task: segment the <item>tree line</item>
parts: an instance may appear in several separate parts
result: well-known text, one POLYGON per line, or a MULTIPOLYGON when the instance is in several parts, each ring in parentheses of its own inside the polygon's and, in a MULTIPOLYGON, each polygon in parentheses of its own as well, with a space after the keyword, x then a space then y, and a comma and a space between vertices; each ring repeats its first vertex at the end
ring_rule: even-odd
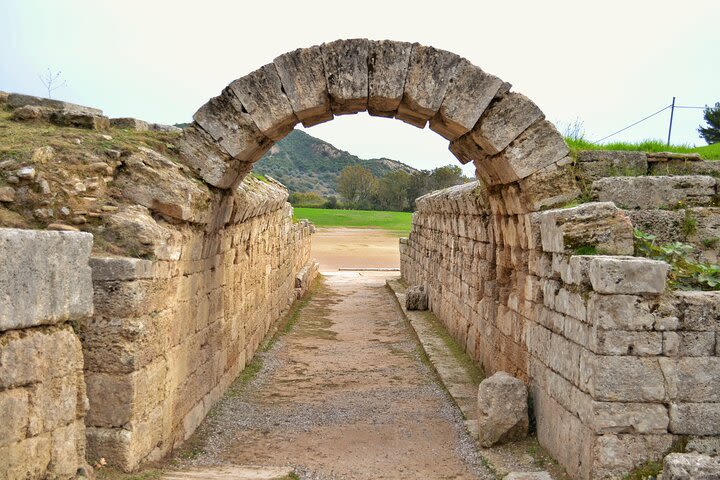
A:
POLYGON ((415 199, 429 192, 468 182, 470 179, 464 176, 459 166, 449 165, 429 170, 420 170, 410 173, 400 170, 393 171, 380 178, 376 177, 370 170, 358 165, 351 165, 342 170, 337 179, 337 190, 339 197, 334 196, 324 197, 316 192, 300 192, 292 193, 289 200, 294 206, 328 208, 341 208, 367 210, 413 211, 415 199))

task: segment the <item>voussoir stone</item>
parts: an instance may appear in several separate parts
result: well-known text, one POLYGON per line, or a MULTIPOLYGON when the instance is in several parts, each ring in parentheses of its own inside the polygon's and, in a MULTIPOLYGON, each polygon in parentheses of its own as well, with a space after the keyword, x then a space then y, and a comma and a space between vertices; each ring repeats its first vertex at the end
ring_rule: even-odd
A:
POLYGON ((402 99, 412 48, 412 43, 384 40, 371 42, 368 59, 369 94, 368 103, 368 113, 374 116, 393 117, 396 113, 402 99))
POLYGON ((248 162, 254 162, 260 158, 272 143, 259 129, 231 88, 226 88, 221 95, 211 99, 194 114, 193 118, 202 130, 211 136, 224 151, 231 157, 248 162))
POLYGON ((266 136, 274 140, 279 140, 292 130, 298 121, 288 99, 284 93, 281 81, 275 66, 271 63, 231 83, 229 87, 235 94, 261 132, 266 136))
POLYGON ((474 141, 487 153, 491 155, 499 153, 535 122, 544 118, 542 111, 532 101, 522 94, 512 92, 506 95, 489 107, 480 119, 477 125, 470 134, 474 141))
POLYGON ((367 109, 368 93, 368 59, 370 43, 368 39, 352 39, 348 40, 339 40, 320 46, 324 67, 328 92, 330 96, 332 112, 336 115, 356 113, 367 109))
POLYGON ((591 260, 589 271, 590 281, 594 290, 599 293, 612 294, 643 294, 648 293, 653 294, 662 293, 665 289, 669 265, 664 262, 644 258, 630 257, 597 256, 591 260))
POLYGON ((400 120, 418 127, 423 128, 429 119, 435 115, 441 106, 451 80, 454 76, 456 68, 461 60, 459 56, 447 51, 425 46, 414 44, 410 55, 410 60, 404 88, 404 94, 396 116, 400 120))
POLYGON ((498 154, 479 161, 475 160, 476 167, 486 169, 494 174, 494 180, 500 183, 509 183, 526 177, 544 168, 565 158, 569 153, 568 146, 551 122, 542 120, 534 123, 507 146, 503 151, 498 154))
POLYGON ((295 114, 306 128, 332 119, 333 115, 331 111, 323 61, 320 47, 314 47, 299 49, 284 54, 274 59, 274 63, 286 95, 295 114))
POLYGON ((470 131, 493 99, 504 82, 497 77, 486 73, 463 58, 456 68, 455 77, 447 90, 437 113, 430 121, 430 128, 448 140, 454 140, 470 131))
POLYGON ((222 148, 218 144, 213 138, 197 125, 192 125, 183 130, 183 135, 180 141, 179 146, 181 157, 184 163, 200 176, 206 183, 219 188, 229 188, 252 170, 253 162, 235 159, 222 148))
POLYGON ((505 372, 498 372, 480 383, 478 395, 478 432, 480 444, 485 447, 521 439, 527 436, 529 423, 527 401, 527 388, 522 381, 505 372))

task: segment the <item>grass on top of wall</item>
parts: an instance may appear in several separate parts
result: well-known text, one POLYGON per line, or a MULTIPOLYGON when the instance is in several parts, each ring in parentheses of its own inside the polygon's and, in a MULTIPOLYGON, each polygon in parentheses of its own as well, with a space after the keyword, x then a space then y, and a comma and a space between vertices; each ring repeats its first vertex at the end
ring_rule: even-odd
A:
POLYGON ((352 210, 330 209, 296 207, 294 210, 294 220, 306 219, 312 222, 317 227, 371 228, 381 229, 407 233, 410 231, 412 215, 410 212, 378 211, 352 210))
POLYGON ((639 142, 616 142, 599 145, 590 142, 582 138, 576 139, 577 138, 566 137, 565 139, 571 150, 575 152, 583 150, 610 150, 633 151, 656 152, 691 153, 697 153, 707 160, 720 160, 720 143, 698 147, 693 147, 689 145, 672 145, 668 146, 665 142, 658 140, 646 140, 639 142))

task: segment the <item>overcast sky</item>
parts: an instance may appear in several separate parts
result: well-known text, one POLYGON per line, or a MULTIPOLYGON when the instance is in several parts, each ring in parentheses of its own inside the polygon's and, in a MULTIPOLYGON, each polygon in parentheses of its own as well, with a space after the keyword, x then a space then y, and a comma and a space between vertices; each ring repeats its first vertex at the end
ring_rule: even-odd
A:
MULTIPOLYGON (((650 1, 495 1, 439 2, 387 0, 331 1, 212 1, 192 2, 141 0, 2 0, 0 7, 0 90, 44 95, 44 88, 36 75, 48 68, 61 71, 68 85, 56 91, 55 97, 103 109, 108 116, 130 116, 162 123, 188 122, 195 110, 227 84, 289 50, 337 39, 358 37, 412 41, 443 48, 466 57, 475 64, 513 84, 513 89, 529 96, 562 131, 564 125, 580 118, 589 140, 601 138, 669 104, 674 95, 682 105, 700 106, 720 101, 720 0, 650 1)), ((399 122, 360 115, 339 117, 308 132, 362 157, 391 157, 423 169, 454 162, 442 137, 399 122)), ((695 131, 703 116, 700 110, 677 110, 672 134, 674 143, 704 144, 695 131)), ((621 141, 666 137, 669 111, 614 138, 621 141)))

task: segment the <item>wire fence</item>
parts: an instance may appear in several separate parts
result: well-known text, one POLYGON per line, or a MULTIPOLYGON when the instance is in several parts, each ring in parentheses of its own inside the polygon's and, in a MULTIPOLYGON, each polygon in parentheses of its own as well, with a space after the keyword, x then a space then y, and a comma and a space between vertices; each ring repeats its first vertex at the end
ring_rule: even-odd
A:
POLYGON ((590 143, 597 144, 631 128, 652 118, 669 109, 671 110, 670 122, 669 124, 667 145, 670 145, 670 139, 672 131, 673 118, 675 109, 699 109, 704 110, 707 106, 697 106, 675 105, 675 97, 673 97, 672 103, 645 117, 623 128, 590 143))

